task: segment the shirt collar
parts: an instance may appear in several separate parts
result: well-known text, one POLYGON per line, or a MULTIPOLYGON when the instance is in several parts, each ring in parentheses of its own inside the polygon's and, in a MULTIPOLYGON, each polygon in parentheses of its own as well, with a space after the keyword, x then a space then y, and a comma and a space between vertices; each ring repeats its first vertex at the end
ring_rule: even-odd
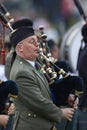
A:
POLYGON ((35 66, 35 62, 34 61, 26 60, 26 61, 32 65, 34 68, 35 66))

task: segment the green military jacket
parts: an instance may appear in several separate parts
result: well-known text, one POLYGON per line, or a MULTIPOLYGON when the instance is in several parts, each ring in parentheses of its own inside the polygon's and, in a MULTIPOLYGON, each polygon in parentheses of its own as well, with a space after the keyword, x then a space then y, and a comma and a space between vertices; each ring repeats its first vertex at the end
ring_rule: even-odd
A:
POLYGON ((18 56, 17 55, 13 65, 11 69, 10 78, 12 80, 16 81, 16 82, 18 85, 19 89, 19 93, 18 97, 15 101, 16 108, 16 112, 14 120, 13 130, 50 130, 51 128, 55 123, 56 122, 60 122, 62 118, 62 113, 60 109, 53 104, 51 97, 49 86, 47 81, 43 74, 38 73, 36 70, 30 63, 18 56))

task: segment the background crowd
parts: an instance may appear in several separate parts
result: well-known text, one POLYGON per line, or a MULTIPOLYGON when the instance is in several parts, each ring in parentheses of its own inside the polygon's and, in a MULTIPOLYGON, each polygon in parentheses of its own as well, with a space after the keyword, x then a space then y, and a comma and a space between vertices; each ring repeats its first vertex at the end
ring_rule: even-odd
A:
MULTIPOLYGON (((59 41, 61 38, 70 27, 74 24, 80 20, 81 20, 81 18, 75 5, 73 1, 74 0, 53 0, 55 1, 49 0, 41 0, 43 1, 35 0, 6 0, 2 0, 3 3, 7 8, 10 12, 12 17, 15 19, 20 19, 20 17, 29 17, 34 21, 35 27, 39 27, 37 26, 41 24, 46 28, 48 36, 48 38, 52 37, 57 41, 59 41), (49 31, 50 33, 50 34, 48 33, 49 31), (51 33, 50 31, 51 29, 51 33)), ((86 4, 86 0, 80 1, 80 2, 82 6, 85 11, 85 14, 87 11, 86 4)))

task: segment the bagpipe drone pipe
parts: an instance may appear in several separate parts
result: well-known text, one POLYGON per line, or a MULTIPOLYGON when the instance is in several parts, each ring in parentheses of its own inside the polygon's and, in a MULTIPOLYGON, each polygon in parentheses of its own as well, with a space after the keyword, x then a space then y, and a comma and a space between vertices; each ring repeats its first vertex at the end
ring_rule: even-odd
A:
POLYGON ((15 19, 11 18, 10 14, 2 3, 0 3, 0 21, 2 24, 2 26, 6 27, 11 30, 12 33, 14 31, 12 27, 11 26, 11 22, 15 21, 13 20, 15 19))
POLYGON ((38 60, 40 62, 41 66, 41 71, 43 72, 47 79, 48 80, 51 92, 53 101, 57 106, 63 106, 68 105, 68 98, 69 94, 71 94, 75 95, 75 98, 79 96, 79 95, 83 93, 83 81, 81 77, 77 76, 71 75, 67 72, 66 72, 62 69, 60 68, 61 66, 61 64, 59 68, 59 65, 58 61, 55 61, 55 60, 51 55, 50 51, 48 47, 46 38, 47 38, 46 34, 44 34, 43 29, 43 27, 40 27, 41 37, 41 39, 39 39, 40 45, 40 56, 38 60), (59 75, 62 75, 63 78, 59 79, 59 75))
POLYGON ((11 18, 10 14, 2 3, 0 3, 0 21, 1 29, 1 33, 0 31, 1 35, 0 34, 1 38, 1 48, 0 52, 1 56, 1 61, 4 66, 5 64, 5 58, 6 54, 5 41, 5 30, 6 28, 10 28, 11 32, 12 30, 12 29, 10 25, 11 25, 11 24, 14 20, 15 19, 11 18))

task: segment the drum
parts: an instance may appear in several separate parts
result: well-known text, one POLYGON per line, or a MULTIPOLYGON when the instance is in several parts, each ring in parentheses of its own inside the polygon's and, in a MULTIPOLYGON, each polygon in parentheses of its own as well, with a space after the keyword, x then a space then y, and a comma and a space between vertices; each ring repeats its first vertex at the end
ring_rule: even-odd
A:
POLYGON ((61 60, 65 60, 69 65, 71 69, 72 72, 75 73, 76 73, 77 62, 79 49, 80 47, 82 38, 81 33, 81 29, 84 23, 84 21, 81 21, 77 23, 69 29, 68 33, 67 31, 62 41, 60 51, 60 56, 61 60))

